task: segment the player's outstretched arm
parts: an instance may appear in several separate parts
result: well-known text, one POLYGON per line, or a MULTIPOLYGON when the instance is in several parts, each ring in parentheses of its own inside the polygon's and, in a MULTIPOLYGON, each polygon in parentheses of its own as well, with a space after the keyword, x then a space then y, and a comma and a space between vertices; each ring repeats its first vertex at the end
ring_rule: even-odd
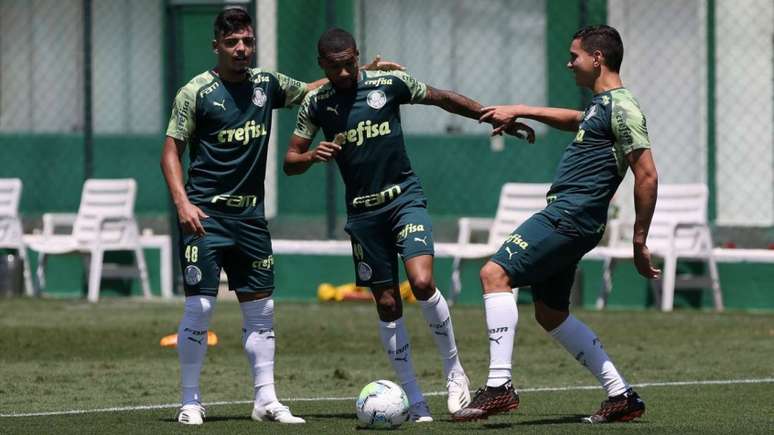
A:
POLYGON ((284 160, 283 171, 288 175, 298 175, 307 171, 314 163, 327 162, 333 159, 341 150, 340 140, 333 142, 322 141, 313 150, 309 150, 312 140, 293 134, 291 137, 287 152, 284 160))
POLYGON ((160 164, 172 199, 177 209, 179 221, 184 231, 188 233, 193 233, 204 236, 205 232, 200 220, 208 217, 203 211, 190 202, 185 191, 183 181, 183 171, 181 161, 181 156, 187 146, 183 141, 167 136, 163 146, 160 164))
POLYGON ((453 91, 438 89, 431 86, 427 85, 427 91, 425 97, 417 103, 428 105, 433 105, 441 108, 449 112, 473 119, 478 119, 480 110, 482 109, 482 105, 476 101, 453 91))
POLYGON ((525 105, 501 105, 499 106, 491 106, 482 108, 479 115, 479 122, 488 122, 498 126, 493 132, 493 134, 499 134, 507 130, 508 126, 520 118, 532 119, 558 129, 568 131, 577 131, 583 116, 583 112, 571 109, 544 107, 529 106, 525 105))
POLYGON ((635 217, 633 243, 634 263, 639 273, 646 278, 652 279, 659 277, 660 271, 653 266, 650 253, 646 243, 649 228, 657 200, 658 176, 650 149, 637 149, 626 155, 634 176, 634 187, 635 217))
MULTIPOLYGON (((473 119, 479 119, 482 108, 481 104, 465 96, 452 91, 438 89, 428 85, 425 98, 419 102, 421 104, 434 105, 452 113, 467 117, 473 119)), ((527 140, 532 144, 534 141, 534 130, 530 127, 522 123, 515 122, 501 130, 518 137, 527 140)), ((489 122, 495 127, 499 127, 502 125, 494 121, 489 122)))

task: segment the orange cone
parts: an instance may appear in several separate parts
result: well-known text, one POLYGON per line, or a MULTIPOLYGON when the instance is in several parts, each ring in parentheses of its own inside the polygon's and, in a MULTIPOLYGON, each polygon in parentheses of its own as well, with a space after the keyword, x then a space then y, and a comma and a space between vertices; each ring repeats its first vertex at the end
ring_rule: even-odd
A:
MULTIPOLYGON (((167 348, 176 348, 177 344, 177 334, 175 333, 163 337, 160 341, 160 346, 167 348)), ((208 331, 207 336, 207 342, 208 346, 213 346, 217 345, 219 340, 216 334, 212 331, 208 331)))

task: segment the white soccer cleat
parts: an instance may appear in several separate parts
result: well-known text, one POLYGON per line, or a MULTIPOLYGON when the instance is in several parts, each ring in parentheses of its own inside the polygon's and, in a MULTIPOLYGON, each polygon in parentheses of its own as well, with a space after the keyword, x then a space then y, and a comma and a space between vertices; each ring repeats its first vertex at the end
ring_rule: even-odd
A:
POLYGON ((448 394, 447 401, 448 410, 451 415, 468 405, 471 399, 469 388, 469 380, 465 374, 461 372, 456 372, 452 371, 448 376, 446 385, 448 394))
POLYGON ((283 405, 279 402, 274 402, 262 407, 254 407, 251 418, 256 421, 272 421, 287 424, 301 424, 306 422, 303 418, 297 417, 292 414, 287 406, 283 405))
POLYGON ((204 407, 199 404, 188 404, 184 405, 179 409, 176 417, 178 422, 183 424, 190 425, 202 425, 205 417, 206 412, 204 407))
POLYGON ((425 423, 433 421, 428 405, 426 401, 423 401, 412 404, 409 409, 409 416, 408 420, 415 423, 425 423))

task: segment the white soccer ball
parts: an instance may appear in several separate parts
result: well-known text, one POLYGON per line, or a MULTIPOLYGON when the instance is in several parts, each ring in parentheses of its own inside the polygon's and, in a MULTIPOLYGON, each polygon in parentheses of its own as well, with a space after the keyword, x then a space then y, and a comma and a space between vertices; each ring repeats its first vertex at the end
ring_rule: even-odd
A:
POLYGON ((357 416, 361 427, 374 428, 394 428, 399 426, 409 418, 409 403, 407 395, 401 387, 393 382, 386 380, 377 380, 366 385, 361 391, 356 403, 357 416))

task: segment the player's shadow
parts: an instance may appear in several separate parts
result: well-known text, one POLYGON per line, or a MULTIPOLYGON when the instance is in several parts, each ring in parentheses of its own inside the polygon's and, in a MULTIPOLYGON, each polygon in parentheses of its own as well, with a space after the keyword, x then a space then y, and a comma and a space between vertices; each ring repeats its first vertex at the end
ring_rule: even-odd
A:
POLYGON ((354 413, 336 413, 330 414, 332 413, 322 414, 306 414, 298 415, 303 418, 310 417, 308 418, 331 419, 345 419, 356 420, 358 416, 354 413))
POLYGON ((550 416, 542 419, 522 421, 516 424, 526 426, 535 425, 563 424, 577 424, 581 423, 583 418, 589 416, 582 414, 574 414, 576 415, 556 416, 550 416))
MULTIPOLYGON (((250 415, 241 415, 237 416, 207 416, 205 419, 205 423, 210 422, 228 421, 251 420, 250 415)), ((173 423, 177 423, 177 418, 164 418, 159 421, 173 423)))

